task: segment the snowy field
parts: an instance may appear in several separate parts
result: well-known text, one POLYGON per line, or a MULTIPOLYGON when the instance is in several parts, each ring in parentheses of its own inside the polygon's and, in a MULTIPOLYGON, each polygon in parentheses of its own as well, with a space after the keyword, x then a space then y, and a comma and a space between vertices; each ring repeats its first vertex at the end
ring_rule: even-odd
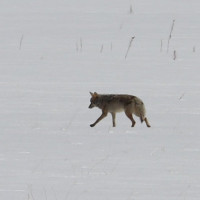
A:
POLYGON ((0 169, 0 200, 7 200, 189 200, 200 200, 200 195, 200 48, 200 0, 70 0, 19 0, 1 1, 0 12, 0 169), (90 96, 89 91, 103 93, 119 93, 136 95, 144 100, 147 110, 147 116, 152 127, 148 128, 135 117, 136 126, 131 129, 131 123, 124 113, 118 113, 116 121, 118 126, 113 129, 110 115, 93 128, 88 125, 93 123, 102 112, 98 109, 88 109, 90 96), (125 59, 130 40, 135 37, 125 59))

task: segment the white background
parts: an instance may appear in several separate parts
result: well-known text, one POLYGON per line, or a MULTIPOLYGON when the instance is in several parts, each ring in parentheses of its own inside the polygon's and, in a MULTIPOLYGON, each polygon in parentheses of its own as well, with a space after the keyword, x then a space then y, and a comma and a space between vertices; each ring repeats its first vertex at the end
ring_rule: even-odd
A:
POLYGON ((200 193, 200 77, 199 53, 200 43, 200 4, 199 0, 100 0, 55 0, 9 0, 1 1, 0 8, 0 199, 5 200, 161 200, 200 200, 200 193), (147 111, 147 116, 152 127, 148 128, 135 117, 136 125, 133 129, 130 121, 122 112, 117 115, 117 127, 113 129, 110 115, 94 127, 90 128, 89 124, 93 123, 102 112, 97 109, 88 110, 90 96, 89 91, 103 93, 119 93, 136 95, 144 101, 147 111), (125 57, 132 36, 136 36, 126 58, 125 57), (173 20, 175 21, 167 53, 168 41, 173 20), (177 53, 174 61, 174 52, 177 53))

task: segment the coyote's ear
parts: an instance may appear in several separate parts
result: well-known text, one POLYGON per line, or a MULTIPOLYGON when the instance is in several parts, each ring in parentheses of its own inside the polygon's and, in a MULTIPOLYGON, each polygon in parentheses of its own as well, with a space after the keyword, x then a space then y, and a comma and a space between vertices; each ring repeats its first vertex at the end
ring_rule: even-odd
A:
POLYGON ((91 91, 90 94, 92 97, 94 95, 91 91))
POLYGON ((94 92, 93 96, 96 97, 98 96, 97 92, 94 92))

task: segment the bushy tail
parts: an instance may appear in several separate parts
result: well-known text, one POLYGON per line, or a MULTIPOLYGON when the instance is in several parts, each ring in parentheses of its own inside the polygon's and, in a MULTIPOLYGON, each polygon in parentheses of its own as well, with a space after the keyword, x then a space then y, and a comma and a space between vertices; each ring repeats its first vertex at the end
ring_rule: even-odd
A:
POLYGON ((138 96, 135 100, 137 113, 136 114, 140 119, 140 120, 142 124, 145 118, 146 112, 146 110, 144 104, 140 98, 139 100, 138 96))

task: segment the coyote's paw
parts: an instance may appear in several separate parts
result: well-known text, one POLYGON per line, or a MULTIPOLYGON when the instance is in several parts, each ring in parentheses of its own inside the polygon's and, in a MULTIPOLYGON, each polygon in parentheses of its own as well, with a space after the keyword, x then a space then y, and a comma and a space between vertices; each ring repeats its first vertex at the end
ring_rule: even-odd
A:
POLYGON ((96 124, 91 124, 90 127, 94 127, 95 125, 96 124))

